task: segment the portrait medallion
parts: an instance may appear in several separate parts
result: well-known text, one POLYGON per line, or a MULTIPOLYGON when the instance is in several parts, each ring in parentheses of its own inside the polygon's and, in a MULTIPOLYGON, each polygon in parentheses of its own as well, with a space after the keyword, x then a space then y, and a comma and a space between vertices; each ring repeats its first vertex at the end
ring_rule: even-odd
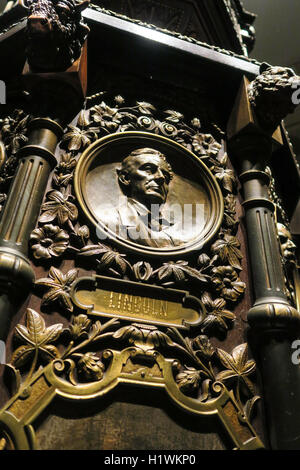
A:
POLYGON ((75 191, 81 208, 95 228, 100 243, 113 242, 124 250, 142 254, 143 256, 176 257, 201 249, 218 232, 223 216, 223 197, 217 182, 207 167, 197 156, 181 145, 165 137, 143 132, 125 132, 111 135, 98 140, 84 151, 77 164, 74 180, 75 191))

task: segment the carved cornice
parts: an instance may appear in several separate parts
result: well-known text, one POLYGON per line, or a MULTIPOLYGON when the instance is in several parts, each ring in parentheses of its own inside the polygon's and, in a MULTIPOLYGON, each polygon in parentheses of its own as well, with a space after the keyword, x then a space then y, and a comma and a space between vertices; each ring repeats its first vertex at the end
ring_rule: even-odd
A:
MULTIPOLYGON (((149 29, 157 31, 188 42, 197 45, 207 48, 209 50, 215 51, 231 57, 236 58, 255 65, 259 66, 262 64, 254 58, 250 58, 244 55, 236 53, 221 47, 208 44, 208 43, 198 40, 192 37, 187 36, 180 33, 170 31, 166 29, 158 27, 154 25, 146 23, 140 20, 136 20, 110 10, 108 10, 92 3, 91 2, 86 11, 92 10, 97 11, 106 15, 118 18, 137 25, 145 27, 149 29)), ((3 29, 0 30, 0 42, 2 38, 5 39, 5 34, 16 26, 20 25, 21 27, 23 21, 25 27, 24 19, 26 18, 23 12, 21 16, 19 9, 13 19, 9 20, 9 24, 3 24, 3 29)), ((83 18, 85 15, 83 12, 83 18)))

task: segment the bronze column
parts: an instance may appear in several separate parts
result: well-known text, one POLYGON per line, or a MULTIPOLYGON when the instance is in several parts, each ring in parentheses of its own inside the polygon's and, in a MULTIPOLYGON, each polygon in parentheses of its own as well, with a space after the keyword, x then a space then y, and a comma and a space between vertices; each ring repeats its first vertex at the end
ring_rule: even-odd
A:
MULTIPOLYGON (((292 341, 300 336, 300 313, 289 304, 285 291, 284 275, 280 255, 280 250, 274 218, 275 207, 268 197, 269 175, 264 171, 271 157, 273 145, 279 145, 281 140, 280 129, 275 127, 281 122, 265 123, 254 106, 260 102, 249 101, 249 84, 244 78, 235 107, 230 119, 228 128, 229 148, 238 170, 243 191, 246 224, 254 293, 254 304, 248 313, 249 331, 249 340, 257 360, 261 378, 270 446, 273 449, 300 449, 300 423, 298 417, 300 406, 300 367, 292 363, 292 341)), ((278 75, 282 79, 283 69, 269 68, 260 82, 266 83, 266 76, 270 77, 278 75)), ((274 94, 274 101, 276 107, 276 92, 280 94, 280 90, 268 83, 274 94)), ((268 110, 261 109, 262 115, 267 116, 268 110)), ((288 72, 285 79, 289 79, 288 72)), ((287 100, 292 98, 287 96, 287 100)))
POLYGON ((50 172, 54 168, 56 161, 54 154, 57 142, 63 131, 59 123, 47 118, 31 120, 27 145, 18 151, 19 165, 2 214, 0 228, 0 339, 5 340, 9 328, 11 317, 21 302, 25 300, 34 281, 35 276, 28 259, 28 243, 30 234, 35 226, 50 172))
POLYGON ((82 106, 86 92, 87 68, 87 46, 84 42, 80 56, 68 69, 62 72, 40 73, 33 73, 26 62, 23 73, 24 88, 30 92, 31 98, 30 107, 33 115, 38 117, 30 122, 29 133, 27 145, 20 149, 18 155, 20 162, 0 220, 0 340, 5 341, 9 328, 12 316, 29 295, 35 276, 28 258, 28 243, 31 232, 35 226, 50 173, 56 165, 55 151, 57 143, 63 132, 63 127, 70 122, 82 106))

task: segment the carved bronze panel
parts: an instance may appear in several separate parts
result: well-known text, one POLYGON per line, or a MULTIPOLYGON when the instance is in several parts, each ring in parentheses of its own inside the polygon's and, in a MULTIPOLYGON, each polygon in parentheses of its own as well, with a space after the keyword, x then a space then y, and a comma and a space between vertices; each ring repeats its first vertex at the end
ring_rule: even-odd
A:
POLYGON ((252 411, 259 398, 250 377, 255 371, 255 362, 247 357, 247 344, 236 345, 230 353, 219 344, 235 323, 234 309, 244 293, 246 285, 240 278, 242 255, 236 234, 238 225, 235 215, 235 174, 230 168, 220 129, 211 125, 220 142, 212 135, 202 131, 199 119, 195 116, 188 125, 181 113, 173 110, 159 111, 150 103, 140 102, 126 108, 122 96, 117 96, 113 105, 104 103, 101 92, 90 99, 99 101, 78 115, 76 124, 69 125, 60 143, 60 160, 53 174, 52 186, 46 194, 37 225, 31 234, 31 256, 34 263, 42 265, 48 276, 37 279, 34 292, 41 298, 39 311, 30 307, 15 332, 16 345, 9 368, 16 376, 16 393, 2 410, 0 417, 5 447, 28 448, 35 447, 33 424, 40 414, 56 396, 78 401, 100 398, 121 383, 164 389, 173 402, 183 409, 197 416, 216 415, 237 449, 256 449, 264 446, 250 423, 252 411), (196 243, 191 250, 184 247, 178 260, 178 247, 153 249, 124 242, 114 243, 113 237, 99 241, 96 229, 99 223, 92 211, 116 191, 107 191, 107 185, 114 183, 117 190, 118 171, 122 170, 120 155, 127 157, 142 148, 143 165, 158 177, 155 186, 150 186, 151 201, 165 202, 166 186, 173 192, 171 183, 178 184, 178 192, 190 203, 193 192, 208 205, 207 218, 200 228, 196 243), (49 312, 59 312, 61 320, 48 326, 43 314, 45 309, 49 312), (105 176, 97 183, 104 165, 108 165, 111 181, 105 176), (91 186, 88 177, 93 177, 94 168, 97 174, 91 186), (89 276, 81 276, 82 268, 89 272, 89 276), (69 269, 63 264, 68 259, 69 269), (157 156, 152 150, 166 156, 157 156))

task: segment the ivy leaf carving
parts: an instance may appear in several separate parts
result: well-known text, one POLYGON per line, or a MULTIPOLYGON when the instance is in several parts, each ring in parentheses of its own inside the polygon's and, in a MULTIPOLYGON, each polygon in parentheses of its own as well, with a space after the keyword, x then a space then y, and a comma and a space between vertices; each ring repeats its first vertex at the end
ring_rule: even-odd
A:
POLYGON ((108 250, 103 254, 101 258, 98 262, 98 272, 108 271, 118 276, 124 275, 129 268, 131 269, 131 265, 128 261, 124 259, 126 255, 124 255, 112 250, 108 250))
POLYGON ((47 223, 52 221, 57 218, 59 224, 61 225, 65 224, 68 220, 72 221, 76 221, 78 217, 78 210, 76 206, 69 200, 71 197, 70 195, 64 196, 60 191, 54 190, 48 193, 48 201, 42 205, 42 214, 38 220, 42 223, 47 223))
POLYGON ((226 306, 226 300, 219 298, 213 300, 208 292, 204 292, 201 298, 201 300, 204 305, 206 309, 208 314, 204 320, 201 325, 201 330, 205 333, 211 333, 212 330, 216 329, 223 333, 228 330, 228 324, 232 323, 236 319, 235 314, 225 308, 226 306))
POLYGON ((176 283, 180 283, 184 281, 189 278, 195 280, 202 282, 200 283, 205 283, 208 281, 209 277, 201 273, 197 270, 189 266, 187 261, 178 261, 174 262, 164 263, 163 266, 156 271, 159 281, 163 281, 166 286, 166 282, 176 283))
POLYGON ((247 377, 252 374, 255 370, 256 366, 254 360, 247 360, 247 342, 238 346, 232 351, 232 355, 221 349, 217 347, 217 352, 220 360, 222 364, 226 367, 226 370, 222 371, 217 375, 216 380, 223 381, 232 378, 237 378, 238 380, 242 380, 251 391, 254 396, 255 391, 251 382, 247 377))
POLYGON ((69 131, 63 137, 62 141, 62 145, 64 145, 66 141, 68 150, 73 151, 77 151, 85 147, 90 144, 92 139, 96 139, 97 135, 94 128, 90 128, 89 130, 84 130, 72 125, 69 125, 69 131))
POLYGON ((65 275, 58 269, 54 267, 51 267, 49 273, 49 277, 37 280, 35 284, 48 288, 48 292, 43 296, 42 301, 42 305, 49 305, 57 300, 64 307, 68 310, 72 312, 73 310, 73 305, 71 301, 69 293, 71 288, 72 284, 76 278, 77 274, 77 269, 73 269, 69 270, 65 275))
POLYGON ((217 254, 220 258, 223 263, 229 262, 230 265, 236 269, 241 270, 242 268, 240 262, 243 256, 240 250, 240 244, 237 238, 228 234, 224 234, 222 238, 218 240, 212 245, 211 250, 213 254, 217 254))
POLYGON ((61 333, 63 328, 62 324, 56 324, 46 328, 44 320, 37 312, 29 308, 28 307, 26 315, 26 326, 19 324, 16 328, 16 334, 18 338, 27 344, 21 346, 16 350, 14 352, 10 363, 16 367, 20 367, 28 361, 35 352, 40 352, 49 359, 53 359, 59 356, 56 346, 48 344, 57 340, 61 333))
POLYGON ((217 180, 220 182, 224 189, 230 193, 232 193, 235 187, 236 183, 235 175, 234 174, 233 170, 221 168, 222 167, 213 167, 214 174, 217 180))

